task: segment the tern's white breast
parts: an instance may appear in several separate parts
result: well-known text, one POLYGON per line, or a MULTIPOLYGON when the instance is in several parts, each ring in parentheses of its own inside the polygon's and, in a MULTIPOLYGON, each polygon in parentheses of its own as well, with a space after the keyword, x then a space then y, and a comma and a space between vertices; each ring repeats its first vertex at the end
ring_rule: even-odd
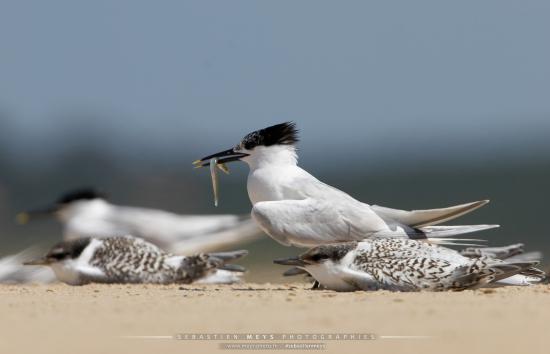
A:
POLYGON ((328 262, 323 264, 309 265, 306 269, 322 286, 328 289, 338 291, 354 291, 358 288, 351 283, 345 281, 345 275, 342 270, 340 266, 336 265, 331 262, 328 262))
MULTIPOLYGON (((90 261, 94 254, 97 248, 101 246, 102 241, 96 239, 92 239, 89 245, 88 245, 77 259, 69 259, 61 262, 53 263, 51 267, 59 281, 72 285, 77 285, 82 284, 82 271, 85 270, 89 272, 91 270, 90 261)), ((100 270, 95 270, 95 273, 100 273, 100 270)))

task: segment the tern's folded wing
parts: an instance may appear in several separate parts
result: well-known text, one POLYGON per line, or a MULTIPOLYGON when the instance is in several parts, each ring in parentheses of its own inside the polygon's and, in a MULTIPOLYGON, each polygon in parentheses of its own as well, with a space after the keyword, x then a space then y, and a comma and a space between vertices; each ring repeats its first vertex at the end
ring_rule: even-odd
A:
POLYGON ((353 270, 366 272, 374 277, 384 289, 407 291, 424 289, 441 290, 449 285, 449 279, 457 267, 467 264, 468 260, 452 250, 431 245, 427 243, 401 239, 378 240, 359 244, 359 249, 350 267, 353 270))
POLYGON ((230 227, 224 228, 219 231, 205 234, 200 234, 195 237, 191 237, 175 242, 170 243, 166 249, 172 253, 188 255, 196 253, 214 251, 225 248, 230 248, 242 243, 249 242, 258 238, 263 234, 254 221, 249 218, 242 221, 237 225, 233 225, 230 227))
POLYGON ((197 252, 208 252, 212 250, 217 250, 259 238, 262 234, 255 224, 248 215, 180 215, 158 210, 124 207, 118 207, 118 214, 110 220, 112 225, 122 226, 129 233, 142 238, 174 253, 183 254, 191 254, 197 252))
POLYGON ((367 205, 359 203, 355 205, 331 203, 309 198, 308 199, 259 202, 255 204, 252 210, 252 215, 262 229, 273 238, 285 245, 308 246, 337 242, 357 240, 363 239, 383 230, 387 227, 384 221, 375 214, 367 205))

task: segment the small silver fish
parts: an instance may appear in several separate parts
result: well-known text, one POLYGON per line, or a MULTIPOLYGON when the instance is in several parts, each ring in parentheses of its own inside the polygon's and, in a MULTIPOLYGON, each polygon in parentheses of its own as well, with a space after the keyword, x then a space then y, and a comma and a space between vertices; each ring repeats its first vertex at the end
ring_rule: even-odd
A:
POLYGON ((226 164, 222 163, 221 163, 216 166, 226 174, 229 174, 230 173, 229 169, 226 164))
POLYGON ((210 170, 213 188, 214 200, 214 204, 216 208, 218 205, 218 179, 216 167, 217 167, 217 158, 212 158, 210 161, 210 170))

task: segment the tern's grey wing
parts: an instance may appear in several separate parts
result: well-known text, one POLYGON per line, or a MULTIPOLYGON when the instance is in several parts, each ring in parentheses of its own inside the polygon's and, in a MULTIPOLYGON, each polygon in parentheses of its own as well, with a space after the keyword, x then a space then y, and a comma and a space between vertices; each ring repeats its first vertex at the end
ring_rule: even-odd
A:
POLYGON ((533 268, 534 262, 505 262, 498 259, 484 257, 469 259, 461 255, 456 251, 430 244, 408 240, 390 239, 392 240, 374 240, 369 247, 359 248, 351 267, 353 269, 358 269, 370 274, 386 287, 390 289, 409 290, 461 290, 481 286, 494 281, 502 280, 519 273, 526 272, 533 269, 532 273, 537 270, 533 268))
POLYGON ((255 222, 249 218, 241 220, 237 223, 214 232, 203 234, 199 234, 194 237, 187 238, 180 241, 174 242, 167 246, 167 250, 171 253, 188 255, 203 252, 209 252, 219 250, 223 248, 230 248, 243 243, 251 241, 264 234, 259 228, 255 222))
MULTIPOLYGON (((451 278, 456 267, 462 264, 454 262, 455 258, 450 252, 454 251, 431 245, 426 243, 403 239, 388 239, 369 242, 368 247, 359 247, 353 262, 350 267, 355 270, 363 271, 371 275, 380 283, 382 288, 405 291, 426 289, 435 290, 440 290, 444 288, 451 278)), ((457 254, 457 262, 467 259, 457 254)))
POLYGON ((360 240, 385 230, 387 226, 367 205, 360 203, 341 203, 309 198, 301 200, 292 200, 257 202, 252 209, 252 215, 262 229, 276 240, 285 245, 308 246, 345 241, 360 240))
POLYGON ((180 215, 159 210, 128 207, 117 207, 115 212, 110 215, 109 222, 130 234, 140 237, 174 253, 181 254, 190 254, 196 252, 206 252, 258 238, 262 233, 251 220, 249 216, 233 215, 180 215))

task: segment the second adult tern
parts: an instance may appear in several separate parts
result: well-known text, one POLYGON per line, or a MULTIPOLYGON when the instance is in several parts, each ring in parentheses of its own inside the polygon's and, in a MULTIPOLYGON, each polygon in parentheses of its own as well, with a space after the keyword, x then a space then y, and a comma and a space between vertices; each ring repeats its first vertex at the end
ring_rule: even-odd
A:
POLYGON ((99 238, 116 236, 131 235, 142 238, 172 253, 179 254, 189 254, 197 252, 206 252, 216 250, 258 238, 262 233, 249 216, 231 215, 181 215, 162 210, 128 206, 121 206, 110 203, 105 195, 92 188, 82 188, 65 193, 51 205, 20 213, 17 218, 21 224, 40 217, 56 217, 64 226, 64 240, 68 240, 86 237, 94 237, 99 238))

